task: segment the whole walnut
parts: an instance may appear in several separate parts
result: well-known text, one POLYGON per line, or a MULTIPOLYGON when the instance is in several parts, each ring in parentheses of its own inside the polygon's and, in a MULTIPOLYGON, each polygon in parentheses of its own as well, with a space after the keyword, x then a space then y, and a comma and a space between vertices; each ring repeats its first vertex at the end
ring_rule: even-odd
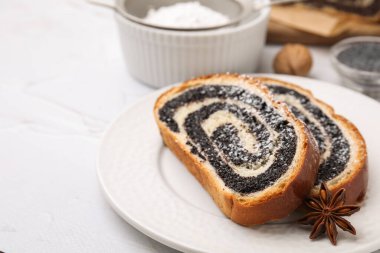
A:
POLYGON ((274 70, 276 73, 296 75, 302 76, 306 76, 309 72, 312 66, 312 57, 310 52, 308 48, 303 45, 299 44, 286 44, 277 54, 274 60, 273 65, 274 70))

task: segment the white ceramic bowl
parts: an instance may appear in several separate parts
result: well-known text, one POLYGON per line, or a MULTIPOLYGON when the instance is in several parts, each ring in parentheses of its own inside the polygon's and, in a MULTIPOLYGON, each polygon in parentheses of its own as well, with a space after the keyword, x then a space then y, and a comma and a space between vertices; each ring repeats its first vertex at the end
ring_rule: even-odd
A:
POLYGON ((191 32, 189 31, 173 31, 154 28, 142 25, 129 20, 116 12, 116 17, 124 56, 127 67, 130 74, 140 81, 150 86, 157 87, 161 87, 196 76, 214 73, 224 72, 250 73, 255 71, 265 42, 267 27, 270 9, 266 8, 248 18, 238 26, 231 27, 215 30, 191 32))

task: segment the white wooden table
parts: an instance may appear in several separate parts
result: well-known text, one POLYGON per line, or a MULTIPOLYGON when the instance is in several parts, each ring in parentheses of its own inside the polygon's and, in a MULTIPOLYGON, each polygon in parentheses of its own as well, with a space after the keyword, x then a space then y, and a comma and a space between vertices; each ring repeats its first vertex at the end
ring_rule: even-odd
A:
MULTIPOLYGON (((96 178, 95 161, 99 139, 107 124, 127 106, 153 90, 132 79, 127 72, 122 60, 113 15, 110 11, 89 5, 83 0, 1 0, 0 6, 0 250, 9 253, 53 253, 82 252, 120 253, 177 252, 150 239, 134 229, 115 214, 103 197, 96 178)), ((340 81, 328 60, 328 50, 324 48, 312 48, 315 62, 311 77, 336 83, 340 81)), ((271 72, 271 62, 279 46, 266 46, 259 72, 271 72)))

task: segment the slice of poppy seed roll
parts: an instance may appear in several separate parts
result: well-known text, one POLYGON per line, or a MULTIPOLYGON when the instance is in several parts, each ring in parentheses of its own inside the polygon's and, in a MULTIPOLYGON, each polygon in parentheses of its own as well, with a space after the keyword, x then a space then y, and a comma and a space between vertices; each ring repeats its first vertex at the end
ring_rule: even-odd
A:
POLYGON ((182 162, 208 192, 225 215, 235 222, 246 226, 263 223, 285 217, 297 208, 314 185, 319 161, 319 154, 317 144, 304 124, 290 113, 285 105, 274 101, 265 88, 249 78, 236 75, 222 74, 193 79, 167 91, 157 99, 154 109, 154 115, 164 142, 167 146, 182 162))
POLYGON ((320 100, 316 99, 311 92, 296 85, 268 78, 259 78, 258 80, 267 87, 275 99, 286 103, 295 116, 304 122, 312 133, 318 143, 320 154, 320 164, 318 172, 318 176, 314 187, 311 192, 311 196, 317 196, 319 191, 319 187, 322 182, 326 182, 329 188, 334 192, 342 188, 346 188, 346 203, 353 204, 360 202, 365 195, 368 181, 367 160, 367 155, 365 142, 362 136, 356 127, 347 119, 335 113, 333 108, 320 100))

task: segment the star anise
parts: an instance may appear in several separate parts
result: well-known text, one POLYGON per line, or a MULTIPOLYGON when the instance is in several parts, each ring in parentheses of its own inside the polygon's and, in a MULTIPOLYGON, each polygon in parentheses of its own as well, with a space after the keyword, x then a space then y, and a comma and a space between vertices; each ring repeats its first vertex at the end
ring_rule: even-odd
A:
POLYGON ((319 198, 312 197, 305 200, 305 203, 312 211, 297 222, 307 225, 313 225, 312 231, 309 238, 314 239, 324 233, 326 233, 332 244, 336 245, 337 241, 337 234, 338 234, 336 226, 340 227, 342 230, 347 231, 354 235, 356 234, 356 231, 349 221, 348 221, 341 216, 349 216, 358 211, 359 211, 360 207, 356 205, 344 205, 345 201, 345 189, 341 189, 332 196, 331 191, 327 187, 327 185, 323 182, 320 188, 319 198))

